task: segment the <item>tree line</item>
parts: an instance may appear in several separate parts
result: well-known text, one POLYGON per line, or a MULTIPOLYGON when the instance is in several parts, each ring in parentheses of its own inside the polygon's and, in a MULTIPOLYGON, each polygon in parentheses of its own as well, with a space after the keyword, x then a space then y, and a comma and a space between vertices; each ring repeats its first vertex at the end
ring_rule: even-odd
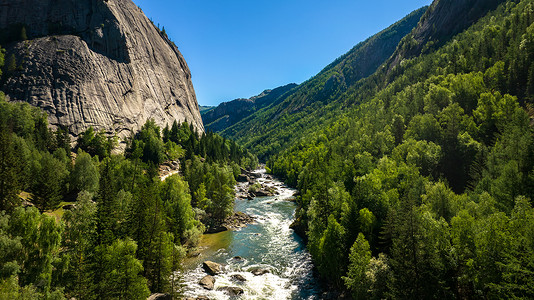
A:
POLYGON ((438 49, 430 49, 420 56, 404 61, 392 70, 383 69, 351 88, 330 104, 315 107, 320 112, 305 116, 297 113, 279 118, 280 135, 276 135, 278 153, 272 151, 272 146, 249 140, 260 153, 268 153, 270 170, 300 190, 295 227, 306 233, 309 249, 320 274, 332 287, 349 290, 355 299, 502 298, 534 298, 534 208, 534 133, 532 128, 534 85, 534 1, 524 0, 507 2, 438 49), (284 130, 303 133, 289 137, 284 130))
POLYGON ((235 177, 241 173, 241 168, 254 168, 258 159, 234 143, 212 133, 199 133, 189 124, 175 122, 171 128, 160 129, 152 120, 148 120, 140 130, 128 140, 125 154, 113 154, 118 140, 90 127, 80 135, 72 153, 69 133, 65 129, 50 130, 46 114, 24 103, 8 103, 1 94, 0 101, 0 299, 146 299, 150 293, 161 292, 177 295, 180 289, 175 273, 186 254, 196 247, 205 228, 219 223, 233 212, 235 177), (181 172, 162 181, 159 177, 159 164, 169 160, 179 160, 181 172), (69 210, 61 208, 66 204, 74 204, 69 210))

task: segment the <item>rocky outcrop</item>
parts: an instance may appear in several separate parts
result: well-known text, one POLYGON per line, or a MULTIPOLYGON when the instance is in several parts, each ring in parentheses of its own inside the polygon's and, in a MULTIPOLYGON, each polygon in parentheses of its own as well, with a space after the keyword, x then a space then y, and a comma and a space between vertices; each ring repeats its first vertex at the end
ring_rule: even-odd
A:
POLYGON ((297 86, 297 85, 293 83, 270 90, 265 90, 259 95, 252 97, 249 99, 237 99, 227 102, 223 102, 218 106, 202 114, 202 118, 207 129, 217 132, 221 131, 242 120, 258 110, 274 103, 284 95, 297 86))
POLYGON ((75 136, 90 126, 124 137, 129 135, 131 130, 138 130, 147 119, 153 118, 159 126, 163 126, 176 120, 181 122, 186 120, 194 125, 199 132, 204 131, 188 66, 178 49, 143 13, 131 0, 0 0, 0 27, 2 44, 7 50, 7 57, 14 56, 17 67, 3 83, 3 89, 11 101, 25 101, 46 111, 51 125, 64 125, 75 136))
POLYGON ((255 221, 254 217, 238 211, 233 214, 224 220, 224 227, 228 229, 229 230, 234 230, 245 227, 248 225, 246 224, 251 224, 255 221))

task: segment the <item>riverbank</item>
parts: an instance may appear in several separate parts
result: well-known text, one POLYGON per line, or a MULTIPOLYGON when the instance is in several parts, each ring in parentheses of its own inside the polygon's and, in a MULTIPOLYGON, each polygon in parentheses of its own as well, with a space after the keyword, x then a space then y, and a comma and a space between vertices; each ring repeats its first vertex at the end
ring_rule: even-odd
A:
MULTIPOLYGON (((235 210, 254 217, 255 222, 245 227, 213 234, 205 234, 200 241, 198 256, 187 258, 184 264, 184 270, 181 274, 183 287, 183 293, 186 298, 230 299, 230 293, 239 292, 239 299, 320 299, 322 294, 322 286, 314 276, 311 258, 301 238, 289 227, 294 218, 295 204, 292 200, 295 190, 289 188, 282 182, 265 174, 265 170, 258 170, 250 173, 255 174, 253 185, 258 183, 264 187, 273 189, 273 196, 254 197, 250 200, 239 196, 235 200, 235 210), (221 265, 223 270, 220 274, 209 275, 203 267, 204 261, 211 261, 221 265), (199 283, 204 279, 214 283, 209 290, 199 283)), ((245 189, 244 184, 252 185, 248 181, 239 184, 236 189, 245 189)))

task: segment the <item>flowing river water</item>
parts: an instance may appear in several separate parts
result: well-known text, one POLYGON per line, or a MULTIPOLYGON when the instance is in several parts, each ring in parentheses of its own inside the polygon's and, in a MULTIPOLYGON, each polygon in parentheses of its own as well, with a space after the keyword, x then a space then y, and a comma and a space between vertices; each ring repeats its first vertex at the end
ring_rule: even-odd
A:
POLYGON ((313 273, 313 266, 310 255, 307 251, 304 242, 289 227, 293 220, 296 206, 292 199, 294 191, 275 179, 269 180, 265 178, 265 170, 257 170, 263 176, 257 180, 267 186, 275 187, 278 192, 277 196, 267 197, 257 197, 252 200, 240 199, 235 199, 235 210, 243 212, 255 217, 256 222, 238 230, 203 235, 200 246, 200 256, 186 259, 182 275, 183 294, 186 298, 233 299, 223 291, 216 291, 222 287, 237 287, 242 288, 244 292, 238 299, 320 299, 322 291, 321 285, 313 273), (224 273, 215 276, 215 290, 205 290, 198 283, 206 274, 201 264, 207 260, 224 265, 224 273), (270 271, 262 275, 255 276, 250 272, 259 268, 270 271), (247 280, 243 282, 235 280, 232 276, 237 274, 242 276, 247 280))

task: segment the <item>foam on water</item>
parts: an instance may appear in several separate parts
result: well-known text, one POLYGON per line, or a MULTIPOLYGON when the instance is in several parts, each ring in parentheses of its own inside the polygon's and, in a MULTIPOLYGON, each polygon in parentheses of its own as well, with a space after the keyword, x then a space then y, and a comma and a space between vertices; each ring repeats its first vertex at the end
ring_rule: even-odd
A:
POLYGON ((275 187, 278 192, 277 196, 271 197, 259 197, 252 200, 236 200, 236 210, 245 212, 256 217, 256 223, 248 226, 240 230, 213 235, 206 235, 205 238, 211 238, 210 242, 203 245, 204 249, 199 256, 189 264, 181 275, 184 296, 193 298, 203 296, 212 299, 231 299, 224 291, 215 291, 221 287, 240 287, 245 291, 238 299, 318 299, 321 291, 321 287, 313 275, 313 266, 311 258, 302 241, 289 227, 293 219, 295 204, 287 200, 293 196, 294 190, 289 189, 277 180, 270 181, 260 177, 259 182, 275 187), (202 288, 198 283, 206 274, 202 267, 202 261, 209 260, 225 265, 225 271, 221 274, 215 276, 215 290, 209 291, 202 288), (269 270, 269 273, 257 276, 253 275, 251 271, 258 268, 269 270), (239 282, 232 278, 237 273, 245 278, 246 282, 239 282), (234 259, 239 256, 244 259, 234 259))

